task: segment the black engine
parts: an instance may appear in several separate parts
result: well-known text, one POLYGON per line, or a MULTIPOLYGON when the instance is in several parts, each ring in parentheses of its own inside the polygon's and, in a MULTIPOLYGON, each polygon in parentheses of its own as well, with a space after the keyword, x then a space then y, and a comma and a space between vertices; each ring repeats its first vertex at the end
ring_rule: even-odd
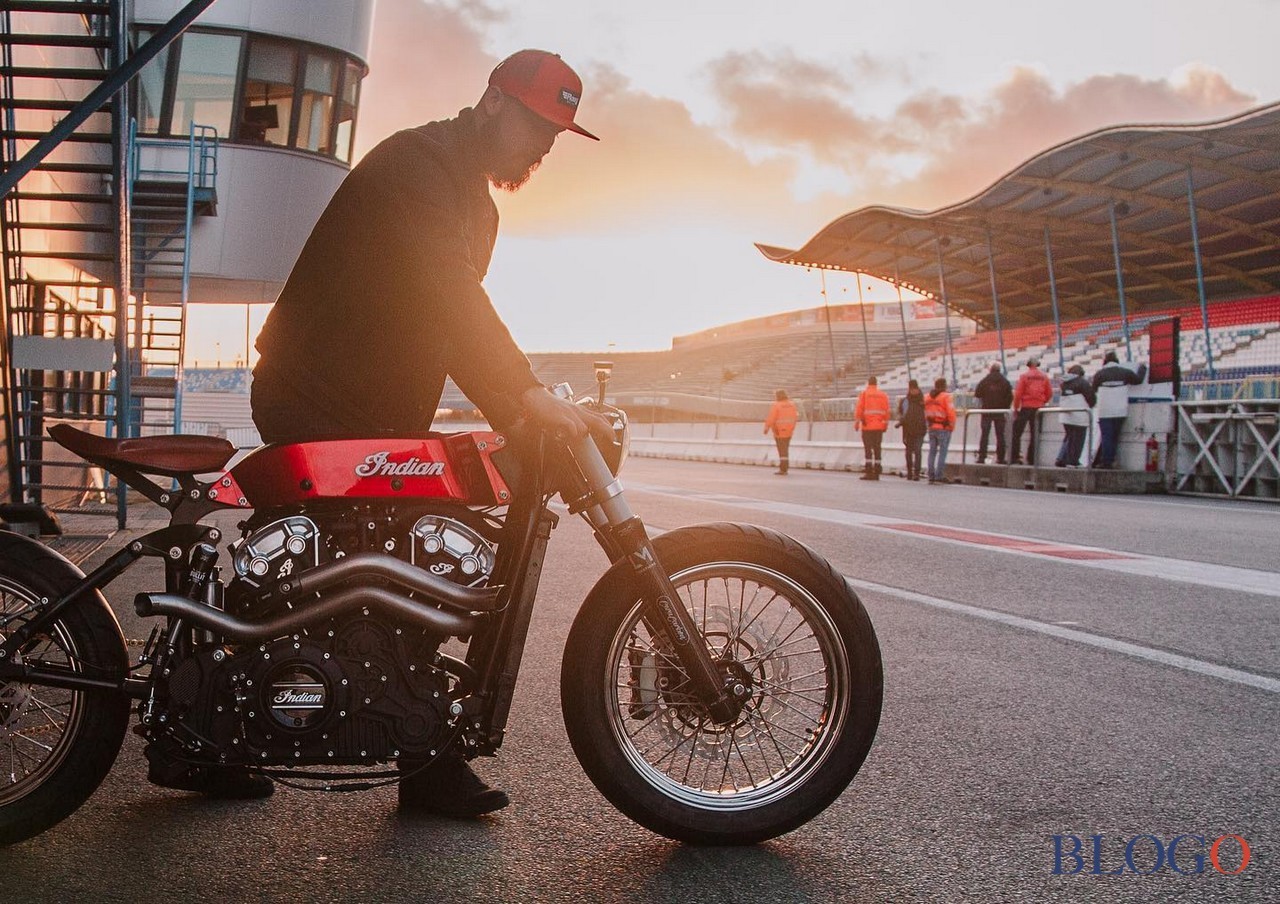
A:
MULTIPOLYGON (((369 615, 367 611, 317 623, 295 634, 252 647, 207 646, 171 664, 167 704, 151 723, 166 726, 164 734, 184 747, 188 755, 222 762, 280 766, 373 764, 394 759, 428 759, 453 739, 459 676, 445 670, 459 665, 438 652, 444 638, 414 625, 369 615)), ((307 570, 358 552, 375 551, 396 556, 453 582, 475 587, 485 586, 494 568, 495 550, 476 528, 439 514, 418 515, 406 523, 392 512, 347 512, 324 528, 324 519, 297 513, 246 528, 244 536, 231 547, 236 576, 226 594, 227 609, 252 620, 269 617, 281 606, 307 605, 303 602, 279 603, 278 587, 307 570)))

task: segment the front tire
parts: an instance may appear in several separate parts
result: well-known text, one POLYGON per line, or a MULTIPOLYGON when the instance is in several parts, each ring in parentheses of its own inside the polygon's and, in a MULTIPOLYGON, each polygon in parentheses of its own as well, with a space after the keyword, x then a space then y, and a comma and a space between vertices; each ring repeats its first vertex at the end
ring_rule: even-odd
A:
POLYGON ((780 533, 741 524, 710 524, 671 531, 653 541, 659 557, 720 667, 749 684, 749 700, 734 723, 718 726, 688 690, 687 680, 662 633, 649 628, 630 564, 619 562, 598 583, 580 609, 565 647, 561 689, 564 720, 576 756, 597 788, 619 809, 641 825, 670 838, 698 844, 749 844, 771 838, 800 826, 825 809, 846 788, 869 752, 879 720, 883 686, 881 655, 869 617, 848 584, 822 557, 780 533))
MULTIPOLYGON (((12 844, 39 834, 72 813, 94 792, 111 767, 122 743, 129 716, 129 700, 120 692, 67 690, 14 681, 0 681, 0 845, 12 844)), ((127 672, 127 654, 119 626, 102 597, 96 592, 69 606, 48 628, 19 649, 22 663, 60 667, 104 679, 121 679, 127 672)), ((33 616, 44 600, 55 601, 83 576, 68 560, 24 537, 0 532, 0 640, 33 616)))

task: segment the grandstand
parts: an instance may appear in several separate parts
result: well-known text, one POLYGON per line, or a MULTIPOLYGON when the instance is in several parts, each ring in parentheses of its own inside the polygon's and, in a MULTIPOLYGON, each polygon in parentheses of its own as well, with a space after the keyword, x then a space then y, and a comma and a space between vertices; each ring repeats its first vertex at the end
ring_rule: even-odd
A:
MULTIPOLYGON (((1098 317, 1062 323, 1060 345, 1054 324, 1028 326, 1003 331, 1003 350, 1007 371, 1017 371, 1030 356, 1039 356, 1046 369, 1058 375, 1073 364, 1081 364, 1088 374, 1099 368, 1106 352, 1115 351, 1123 358, 1146 361, 1148 349, 1147 327, 1151 322, 1177 316, 1180 320, 1182 336, 1180 359, 1184 394, 1195 393, 1196 385, 1212 381, 1236 381, 1253 376, 1280 377, 1280 294, 1217 304, 1209 309, 1208 339, 1199 307, 1186 307, 1147 312, 1129 320, 1130 348, 1124 346, 1124 325, 1119 317, 1098 317)), ((983 331, 954 344, 954 365, 943 348, 936 348, 910 362, 914 374, 944 375, 961 389, 973 386, 1001 356, 1001 337, 994 331, 983 331)), ((903 391, 909 366, 905 363, 881 374, 881 385, 903 391)))
MULTIPOLYGON (((1205 384, 1237 384, 1248 377, 1280 378, 1280 294, 1216 304, 1209 310, 1208 341, 1198 306, 1149 311, 1129 320, 1129 349, 1125 347, 1123 322, 1117 317, 1088 318, 1061 323, 1061 346, 1053 323, 974 333, 960 318, 951 318, 951 350, 941 318, 909 321, 905 340, 900 324, 875 323, 866 330, 805 327, 759 335, 735 336, 708 342, 673 342, 673 348, 663 351, 531 353, 535 375, 547 386, 566 381, 581 395, 590 392, 595 385, 594 362, 605 358, 615 364, 608 394, 638 421, 717 417, 751 419, 767 406, 776 388, 786 388, 814 419, 847 419, 852 400, 872 373, 890 395, 901 395, 912 376, 926 386, 941 375, 964 396, 1003 354, 1007 371, 1015 374, 1033 354, 1055 378, 1074 363, 1096 372, 1108 350, 1141 362, 1147 359, 1149 323, 1171 317, 1181 318, 1181 363, 1183 397, 1202 397, 1205 384)), ((235 368, 191 369, 184 371, 184 430, 203 433, 248 427, 249 372, 235 368)), ((471 416, 474 406, 449 380, 440 407, 471 416)))

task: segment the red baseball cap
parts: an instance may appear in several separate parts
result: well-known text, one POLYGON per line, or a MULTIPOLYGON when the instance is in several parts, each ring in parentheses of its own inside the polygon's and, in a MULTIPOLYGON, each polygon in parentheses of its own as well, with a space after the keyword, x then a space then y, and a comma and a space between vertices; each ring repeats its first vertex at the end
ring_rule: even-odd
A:
POLYGON ((518 100, 534 113, 559 126, 595 140, 600 139, 573 121, 582 93, 581 79, 558 55, 541 50, 527 49, 516 52, 501 62, 490 75, 489 85, 518 100))

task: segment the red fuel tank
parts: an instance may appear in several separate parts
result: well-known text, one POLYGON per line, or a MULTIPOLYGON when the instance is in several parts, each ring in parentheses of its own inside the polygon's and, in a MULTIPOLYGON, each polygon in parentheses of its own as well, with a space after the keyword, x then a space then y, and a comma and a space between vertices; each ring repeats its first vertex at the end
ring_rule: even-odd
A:
POLYGON ((246 456, 230 472, 253 508, 294 505, 322 499, 395 498, 422 498, 476 505, 503 505, 511 500, 510 490, 492 461, 492 455, 506 447, 505 437, 493 431, 408 437, 340 439, 263 446, 246 456))

